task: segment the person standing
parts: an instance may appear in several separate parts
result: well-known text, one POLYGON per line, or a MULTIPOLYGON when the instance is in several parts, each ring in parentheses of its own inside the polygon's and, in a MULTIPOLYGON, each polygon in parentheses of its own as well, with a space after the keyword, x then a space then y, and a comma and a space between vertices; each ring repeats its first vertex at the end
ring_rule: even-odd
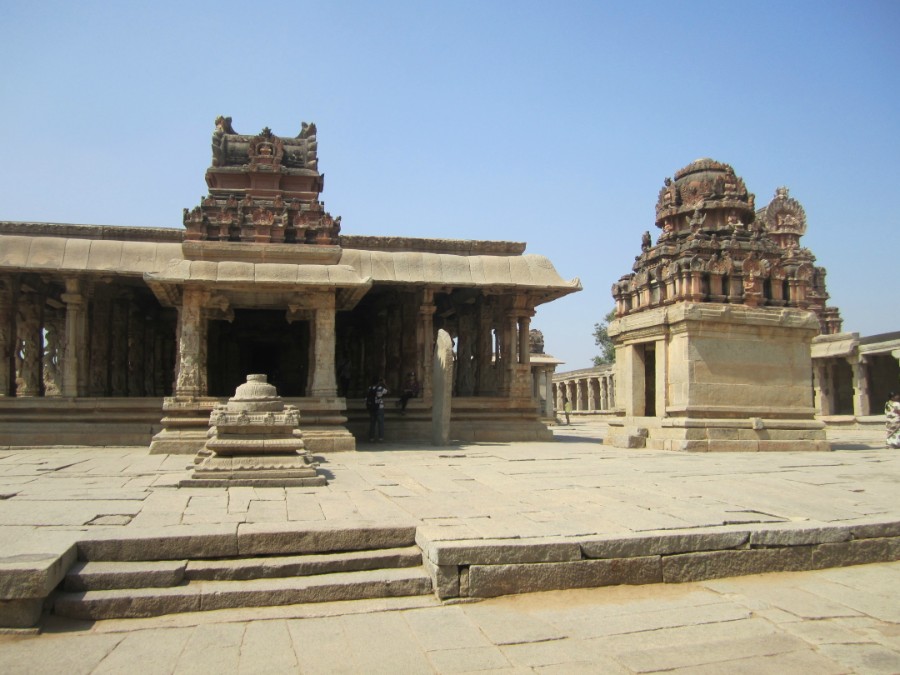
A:
POLYGON ((377 426, 378 435, 377 441, 381 443, 384 439, 384 396, 389 393, 382 378, 375 379, 367 392, 366 405, 369 416, 369 442, 374 442, 376 439, 375 434, 377 426))
POLYGON ((410 371, 407 376, 403 391, 396 405, 401 408, 401 414, 405 415, 407 404, 410 399, 418 396, 419 392, 419 384, 414 372, 410 371))
POLYGON ((900 449, 900 394, 891 391, 888 400, 885 405, 886 425, 886 443, 889 448, 900 449))

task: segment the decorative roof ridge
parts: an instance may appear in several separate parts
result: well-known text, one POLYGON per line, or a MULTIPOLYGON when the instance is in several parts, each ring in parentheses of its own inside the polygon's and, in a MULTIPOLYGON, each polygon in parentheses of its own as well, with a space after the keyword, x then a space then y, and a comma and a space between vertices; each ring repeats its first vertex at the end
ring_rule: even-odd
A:
POLYGON ((428 253, 439 253, 461 255, 491 255, 518 256, 523 254, 526 248, 526 243, 522 242, 479 240, 466 240, 385 236, 341 235, 339 245, 345 249, 377 251, 394 251, 428 253))

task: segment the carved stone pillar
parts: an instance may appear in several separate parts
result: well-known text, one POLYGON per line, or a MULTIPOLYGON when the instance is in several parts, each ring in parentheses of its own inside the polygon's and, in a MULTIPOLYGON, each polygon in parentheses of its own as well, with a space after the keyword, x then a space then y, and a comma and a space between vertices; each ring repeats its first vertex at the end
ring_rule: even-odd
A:
POLYGON ((10 396, 13 392, 14 377, 15 369, 13 355, 13 350, 15 331, 15 313, 13 309, 13 281, 8 278, 2 278, 0 282, 0 397, 10 396))
POLYGON ((311 347, 309 396, 316 397, 337 397, 337 385, 335 373, 335 297, 333 292, 317 299, 317 306, 313 313, 313 320, 311 324, 311 347))
POLYGON ((42 359, 43 351, 42 328, 42 299, 37 293, 27 292, 19 295, 17 330, 19 343, 17 361, 18 366, 17 389, 17 396, 23 397, 41 396, 42 392, 42 359))
POLYGON ((594 384, 594 378, 590 378, 587 380, 588 396, 588 410, 597 410, 597 401, 594 384))
POLYGON ((572 402, 573 411, 580 411, 584 409, 585 387, 585 379, 578 379, 576 382, 576 392, 574 400, 572 402))
POLYGON ((179 314, 178 364, 177 369, 175 393, 176 397, 192 397, 205 396, 207 392, 206 351, 207 326, 203 310, 206 293, 200 289, 185 288, 179 314))
POLYGON ((493 306, 484 298, 478 306, 478 339, 476 351, 477 371, 476 395, 485 395, 493 392, 492 368, 493 350, 493 306))
POLYGON ((88 353, 86 324, 87 320, 86 305, 81 280, 77 278, 69 278, 65 280, 66 290, 62 295, 62 299, 66 306, 66 315, 62 383, 62 395, 68 397, 75 397, 83 395, 84 376, 86 360, 82 357, 88 353))
POLYGON ((433 327, 433 316, 436 310, 433 300, 433 291, 425 288, 421 293, 416 334, 416 339, 418 358, 418 375, 421 386, 422 398, 427 406, 432 402, 434 334, 433 327))

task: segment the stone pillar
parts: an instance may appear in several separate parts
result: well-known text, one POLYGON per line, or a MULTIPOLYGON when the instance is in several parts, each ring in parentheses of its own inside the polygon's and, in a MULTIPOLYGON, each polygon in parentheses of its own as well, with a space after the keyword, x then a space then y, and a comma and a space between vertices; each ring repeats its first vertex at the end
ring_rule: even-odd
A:
POLYGON ((583 402, 584 396, 584 391, 585 379, 578 379, 575 384, 576 390, 575 401, 573 401, 573 411, 579 411, 583 410, 584 406, 583 402))
POLYGON ((828 368, 827 362, 823 359, 817 359, 813 363, 814 403, 814 408, 817 415, 824 416, 830 415, 832 410, 832 405, 829 387, 828 368))
POLYGON ((493 360, 493 322, 492 317, 493 307, 484 299, 478 306, 478 341, 476 351, 477 366, 476 395, 485 395, 493 392, 493 380, 492 376, 493 360))
POLYGON ((320 398, 332 398, 337 396, 337 386, 335 374, 335 296, 332 292, 320 296, 313 314, 311 342, 313 346, 311 350, 313 357, 310 361, 310 379, 309 396, 320 398))
POLYGON ((421 385, 421 395, 425 405, 430 405, 432 400, 433 382, 432 365, 434 346, 433 318, 436 308, 433 302, 433 292, 429 289, 424 289, 421 294, 421 299, 419 307, 416 335, 417 352, 418 356, 417 376, 421 385))
POLYGON ((870 407, 868 375, 866 360, 865 356, 856 356, 858 357, 848 359, 852 372, 852 380, 854 393, 853 398, 853 410, 856 417, 871 415, 870 407))
POLYGON ((588 410, 592 410, 592 411, 597 409, 597 399, 593 382, 594 378, 588 378, 587 382, 588 394, 588 410))
POLYGON ((42 328, 42 297, 33 292, 19 294, 19 312, 17 327, 20 356, 18 359, 19 365, 17 396, 24 397, 40 396, 42 392, 42 361, 43 351, 42 328))
POLYGON ((62 370, 62 395, 66 397, 75 397, 83 395, 83 376, 85 361, 83 357, 88 351, 86 340, 86 324, 87 318, 85 298, 82 293, 82 281, 77 278, 67 278, 65 282, 66 290, 61 296, 66 307, 65 330, 62 370))
POLYGON ((0 397, 10 396, 13 392, 14 377, 15 371, 13 355, 14 336, 16 335, 12 297, 13 299, 12 279, 5 278, 0 280, 0 397))
POLYGON ((549 368, 544 372, 545 386, 545 394, 546 398, 544 416, 548 418, 555 418, 556 410, 555 405, 555 399, 553 393, 553 385, 552 380, 553 370, 549 368))
POLYGON ((190 397, 205 396, 207 392, 206 349, 207 326, 203 311, 205 294, 201 289, 185 288, 179 314, 178 364, 177 369, 175 393, 176 397, 190 397))

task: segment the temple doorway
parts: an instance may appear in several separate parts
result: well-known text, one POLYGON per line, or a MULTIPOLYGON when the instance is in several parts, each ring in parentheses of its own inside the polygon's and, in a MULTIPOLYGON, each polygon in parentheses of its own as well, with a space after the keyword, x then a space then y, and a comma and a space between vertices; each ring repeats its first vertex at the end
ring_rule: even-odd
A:
POLYGON ((208 328, 208 383, 210 396, 232 396, 237 386, 245 382, 248 374, 260 373, 268 375, 268 381, 276 387, 280 396, 301 397, 306 395, 309 370, 309 325, 307 321, 286 322, 284 310, 262 310, 236 309, 232 323, 222 320, 210 321, 208 328))

